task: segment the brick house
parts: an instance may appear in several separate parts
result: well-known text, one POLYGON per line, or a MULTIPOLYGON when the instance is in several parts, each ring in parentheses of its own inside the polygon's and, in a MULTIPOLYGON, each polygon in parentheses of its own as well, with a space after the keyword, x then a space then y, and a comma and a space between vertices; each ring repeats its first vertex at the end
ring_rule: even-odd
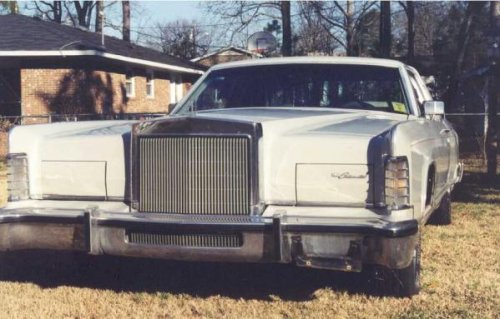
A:
POLYGON ((109 36, 102 38, 100 34, 21 15, 2 15, 0 19, 0 95, 0 116, 33 116, 32 121, 37 122, 47 121, 42 116, 49 114, 87 114, 100 113, 105 114, 128 113, 165 113, 170 111, 171 106, 179 100, 206 68, 198 64, 171 56, 109 36))
POLYGON ((216 64, 227 62, 244 60, 251 59, 262 58, 263 56, 259 53, 246 50, 241 48, 233 47, 227 47, 200 57, 192 59, 191 62, 195 62, 202 65, 210 67, 216 64))

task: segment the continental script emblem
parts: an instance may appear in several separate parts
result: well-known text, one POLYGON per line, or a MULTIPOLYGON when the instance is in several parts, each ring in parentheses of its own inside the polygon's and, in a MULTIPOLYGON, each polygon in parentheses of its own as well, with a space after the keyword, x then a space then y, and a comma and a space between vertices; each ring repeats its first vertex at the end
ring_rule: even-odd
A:
POLYGON ((352 175, 348 172, 344 172, 340 173, 333 172, 330 176, 333 178, 342 179, 362 179, 366 178, 367 175, 366 174, 362 175, 352 175))

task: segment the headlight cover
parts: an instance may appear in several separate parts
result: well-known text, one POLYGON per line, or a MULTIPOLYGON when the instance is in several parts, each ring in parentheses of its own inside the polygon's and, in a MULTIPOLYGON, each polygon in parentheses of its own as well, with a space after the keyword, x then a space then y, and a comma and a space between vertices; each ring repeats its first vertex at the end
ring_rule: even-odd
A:
POLYGON ((386 160, 385 167, 385 202, 388 208, 392 210, 400 209, 409 206, 410 185, 409 176, 409 167, 407 157, 391 157, 386 160))
POLYGON ((29 199, 29 188, 28 165, 28 156, 24 153, 11 153, 7 155, 7 173, 8 201, 17 201, 29 199))

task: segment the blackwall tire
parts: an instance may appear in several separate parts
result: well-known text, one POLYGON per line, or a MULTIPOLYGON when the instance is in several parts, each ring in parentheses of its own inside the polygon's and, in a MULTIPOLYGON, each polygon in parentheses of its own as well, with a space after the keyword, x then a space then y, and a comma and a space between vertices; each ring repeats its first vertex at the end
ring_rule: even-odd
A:
POLYGON ((421 250, 421 245, 420 232, 418 235, 417 243, 414 249, 412 261, 411 261, 410 265, 402 269, 392 269, 382 266, 374 266, 372 269, 370 281, 373 283, 372 288, 377 295, 400 297, 411 297, 418 294, 420 290, 421 250))
POLYGON ((400 297, 410 297, 416 295, 420 292, 420 283, 421 261, 421 240, 419 235, 418 241, 416 246, 414 250, 414 255, 411 264, 407 267, 402 269, 396 270, 396 276, 399 281, 395 283, 396 287, 396 295, 400 297))
POLYGON ((439 206, 432 214, 429 219, 428 224, 433 225, 450 225, 452 222, 451 200, 451 196, 449 192, 447 192, 443 197, 439 206))

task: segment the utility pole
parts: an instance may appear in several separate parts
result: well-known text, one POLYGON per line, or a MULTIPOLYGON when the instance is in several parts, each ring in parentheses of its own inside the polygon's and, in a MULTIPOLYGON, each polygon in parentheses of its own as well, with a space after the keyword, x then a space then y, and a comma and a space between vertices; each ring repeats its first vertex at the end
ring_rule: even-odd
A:
POLYGON ((101 47, 105 47, 104 23, 105 16, 104 15, 104 3, 101 1, 97 1, 96 4, 96 11, 95 32, 101 34, 101 47))
POLYGON ((197 51, 196 42, 196 27, 194 24, 192 27, 192 43, 193 49, 192 54, 192 58, 195 58, 197 56, 196 51, 197 51))

